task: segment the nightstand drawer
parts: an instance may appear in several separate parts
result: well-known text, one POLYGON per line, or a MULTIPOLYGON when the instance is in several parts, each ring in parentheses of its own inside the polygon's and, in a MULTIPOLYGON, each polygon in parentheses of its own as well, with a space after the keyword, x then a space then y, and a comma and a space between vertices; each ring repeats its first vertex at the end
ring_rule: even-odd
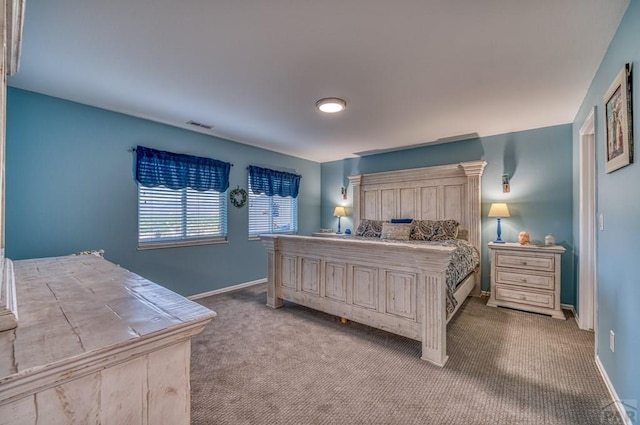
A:
POLYGON ((496 299, 502 301, 512 302, 516 303, 548 308, 554 308, 554 293, 542 293, 523 291, 516 290, 496 285, 496 299))
POLYGON ((555 267, 554 256, 552 255, 531 255, 523 256, 501 253, 497 253, 496 258, 496 267, 512 267, 522 269, 536 270, 554 272, 555 267))
POLYGON ((496 283, 500 283, 520 286, 532 288, 553 290, 555 287, 555 278, 553 274, 533 273, 535 272, 528 273, 524 271, 505 268, 496 268, 496 283))

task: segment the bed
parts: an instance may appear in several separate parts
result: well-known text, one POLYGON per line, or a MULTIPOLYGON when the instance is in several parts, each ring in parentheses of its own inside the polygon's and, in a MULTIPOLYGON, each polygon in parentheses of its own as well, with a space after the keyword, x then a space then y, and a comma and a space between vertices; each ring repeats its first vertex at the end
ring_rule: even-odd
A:
MULTIPOLYGON (((446 325, 468 295, 480 293, 480 265, 463 276, 451 292, 454 305, 447 308, 447 277, 451 262, 457 255, 457 242, 425 243, 404 240, 358 237, 322 237, 287 235, 262 235, 262 240, 267 252, 267 305, 275 309, 283 306, 285 300, 422 342, 422 359, 442 367, 448 359, 446 352, 446 325)), ((348 177, 353 190, 352 214, 356 230, 367 221, 388 222, 403 218, 438 221, 451 220, 458 223, 457 237, 466 241, 481 255, 481 229, 480 222, 481 178, 486 162, 472 161, 438 166, 353 176, 348 177)))

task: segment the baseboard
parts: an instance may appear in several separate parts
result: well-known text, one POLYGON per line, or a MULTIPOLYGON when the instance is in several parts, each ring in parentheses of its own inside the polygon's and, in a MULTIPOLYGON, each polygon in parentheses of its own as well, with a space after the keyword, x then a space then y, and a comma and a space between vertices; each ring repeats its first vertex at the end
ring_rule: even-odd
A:
MULTIPOLYGON (((601 362, 597 354, 595 357, 596 366, 602 377, 609 393, 618 412, 621 416, 625 425, 633 425, 631 419, 627 413, 623 404, 624 402, 620 400, 616 392, 614 387, 607 374, 604 367, 601 362)), ((634 409, 638 408, 635 406, 627 406, 634 409)))
POLYGON ((480 294, 481 297, 490 297, 490 291, 481 291, 480 294))
POLYGON ((572 312, 575 317, 576 315, 576 311, 574 305, 566 304, 560 304, 561 309, 566 310, 568 310, 572 312))
POLYGON ((578 326, 579 330, 583 328, 580 328, 580 324, 577 312, 576 313, 575 307, 574 305, 566 304, 561 304, 560 306, 562 310, 567 310, 571 312, 575 321, 578 326))
POLYGON ((578 324, 578 328, 580 328, 579 324, 576 310, 574 305, 566 304, 560 304, 561 309, 563 310, 567 310, 571 312, 575 321, 576 321, 576 324, 578 324))
POLYGON ((186 298, 190 300, 195 300, 211 296, 234 291, 245 288, 268 282, 266 278, 247 282, 231 286, 203 293, 192 295, 186 298))

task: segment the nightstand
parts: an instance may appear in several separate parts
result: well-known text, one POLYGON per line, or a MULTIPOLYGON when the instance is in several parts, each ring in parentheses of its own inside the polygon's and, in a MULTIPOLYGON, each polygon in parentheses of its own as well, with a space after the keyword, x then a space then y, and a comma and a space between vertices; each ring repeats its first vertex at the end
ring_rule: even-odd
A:
POLYGON ((488 245, 491 251, 491 269, 490 273, 491 295, 486 305, 496 307, 501 306, 550 315, 555 318, 566 319, 560 307, 561 271, 561 256, 565 251, 564 247, 555 245, 551 246, 521 245, 517 243, 496 243, 490 242, 488 245))

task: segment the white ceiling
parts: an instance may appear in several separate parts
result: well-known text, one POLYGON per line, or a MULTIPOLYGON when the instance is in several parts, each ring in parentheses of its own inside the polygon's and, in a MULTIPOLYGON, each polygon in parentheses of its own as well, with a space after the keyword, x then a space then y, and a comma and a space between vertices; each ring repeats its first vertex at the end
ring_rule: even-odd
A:
POLYGON ((27 0, 22 58, 19 74, 10 77, 8 85, 186 128, 189 119, 215 126, 205 133, 319 162, 352 157, 354 153, 422 144, 473 133, 485 136, 572 122, 629 0, 168 0, 27 0), (340 96, 349 103, 344 113, 324 115, 314 108, 318 98, 340 96))

